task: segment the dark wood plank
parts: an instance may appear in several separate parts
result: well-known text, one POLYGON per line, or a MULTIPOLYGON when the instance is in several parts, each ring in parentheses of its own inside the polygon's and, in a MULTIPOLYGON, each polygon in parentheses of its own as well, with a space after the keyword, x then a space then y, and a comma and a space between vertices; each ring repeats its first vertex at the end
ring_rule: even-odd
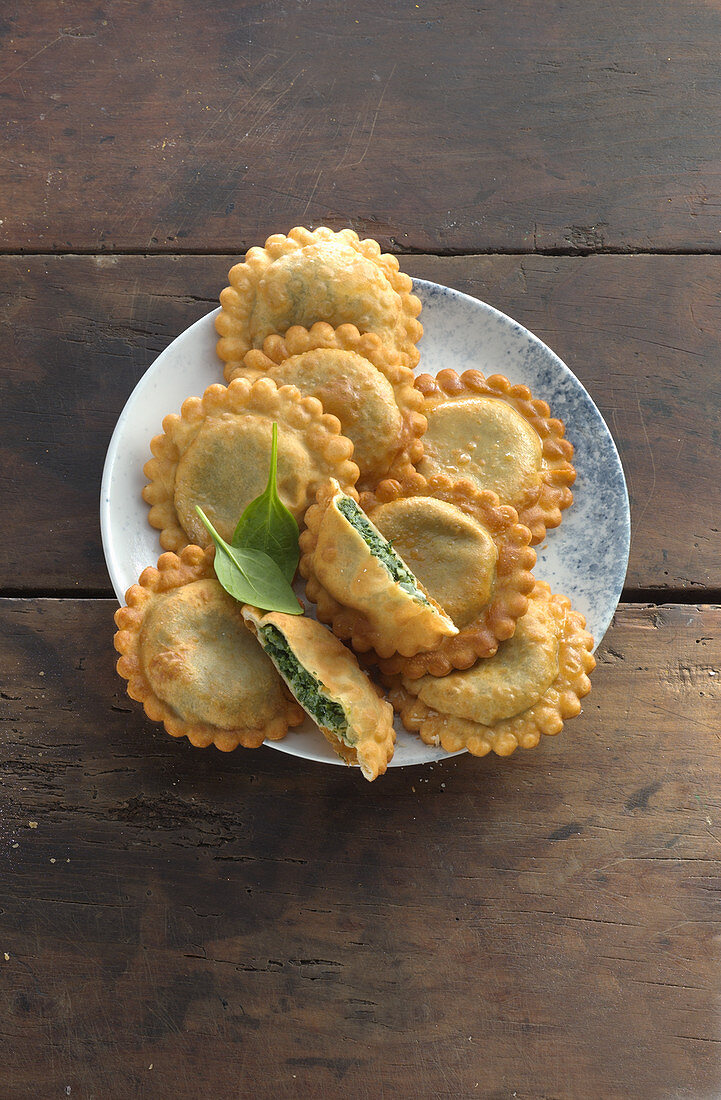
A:
MULTIPOLYGON (((566 359, 597 401, 617 440, 628 476, 633 508, 633 542, 628 585, 659 590, 719 585, 717 542, 721 476, 721 394, 717 366, 721 329, 721 258, 711 257, 406 257, 403 265, 414 274, 458 287, 506 311, 536 332, 566 359)), ((0 376, 0 480, 7 517, 0 555, 0 586, 6 591, 109 591, 100 543, 97 517, 101 464, 116 418, 136 381, 161 349, 190 323, 213 308, 232 257, 33 257, 0 259, 0 280, 11 289, 2 310, 4 370, 0 376)))
POLYGON ((721 10, 706 0, 677 0, 672 9, 649 0, 618 0, 613 4, 520 1, 512 6, 472 3, 317 0, 287 4, 144 0, 140 3, 39 0, 3 7, 1 28, 5 45, 0 81, 6 137, 0 171, 3 202, 0 246, 9 250, 140 249, 242 250, 274 231, 305 221, 351 224, 396 249, 430 251, 689 248, 718 251, 719 162, 717 136, 721 73, 718 64, 721 10))
POLYGON ((0 937, 3 1096, 125 1096, 370 1096, 601 1097, 714 1096, 719 1092, 717 985, 721 711, 721 608, 623 606, 603 648, 583 715, 538 749, 503 761, 463 757, 423 769, 393 770, 371 787, 350 770, 302 763, 272 750, 202 753, 159 732, 123 694, 111 646, 113 600, 0 602, 0 655, 2 668, 3 890, 0 937))

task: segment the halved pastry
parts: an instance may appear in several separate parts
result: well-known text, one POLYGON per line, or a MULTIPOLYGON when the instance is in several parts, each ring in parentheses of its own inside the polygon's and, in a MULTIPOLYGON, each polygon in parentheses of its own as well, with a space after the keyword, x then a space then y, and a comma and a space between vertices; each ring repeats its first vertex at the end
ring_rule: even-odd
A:
POLYGON ((159 557, 157 568, 147 567, 126 594, 127 605, 115 612, 116 632, 114 643, 121 656, 116 664, 119 674, 126 679, 128 696, 142 703, 149 719, 162 723, 172 737, 186 736, 194 746, 206 747, 212 744, 226 752, 239 746, 258 747, 265 739, 280 740, 290 727, 303 722, 303 712, 287 690, 267 656, 245 628, 240 605, 225 592, 213 574, 213 550, 188 545, 179 556, 167 552, 159 557))
POLYGON ((387 479, 375 491, 361 494, 361 503, 370 520, 403 559, 428 595, 442 607, 458 629, 454 636, 440 638, 435 648, 409 656, 398 654, 379 662, 383 671, 417 679, 427 673, 443 677, 452 669, 469 667, 480 657, 492 657, 501 642, 512 636, 517 620, 525 614, 534 581, 531 571, 536 561, 529 528, 519 523, 515 509, 502 503, 493 491, 479 491, 471 481, 436 474, 426 481, 420 477, 412 487, 387 479))
POLYGON ((502 375, 485 376, 478 370, 469 370, 460 375, 446 368, 434 378, 425 374, 416 378, 416 385, 426 398, 427 431, 424 437, 424 455, 418 470, 425 476, 442 473, 471 479, 482 490, 487 489, 497 493, 503 503, 511 504, 518 512, 519 520, 531 530, 533 545, 542 542, 547 529, 560 525, 562 511, 571 505, 573 498, 570 488, 576 476, 572 463, 573 447, 565 437, 561 420, 551 418, 549 406, 543 401, 535 399, 525 385, 513 385, 502 375))
POLYGON ((371 239, 361 240, 350 228, 335 232, 323 226, 313 231, 297 226, 287 236, 277 233, 268 238, 264 247, 251 247, 244 260, 229 271, 229 285, 220 293, 221 311, 216 320, 218 354, 228 370, 240 365, 248 349, 262 347, 267 336, 274 333, 284 335, 293 324, 308 327, 321 320, 335 327, 350 322, 362 332, 374 332, 405 356, 409 366, 415 366, 420 358, 416 345, 423 332, 417 318, 422 304, 412 293, 411 277, 400 272, 396 257, 381 253, 379 244, 371 239))
POLYGON ((580 700, 590 691, 589 675, 595 666, 592 637, 585 629, 584 617, 571 609, 570 601, 562 595, 552 595, 548 584, 537 582, 526 614, 517 624, 513 638, 501 644, 496 655, 464 671, 456 671, 443 678, 426 676, 418 680, 399 679, 388 695, 408 731, 418 732, 425 743, 442 746, 448 753, 464 749, 480 757, 492 750, 500 756, 510 755, 518 747, 531 748, 537 745, 542 734, 553 735, 561 731, 564 720, 576 716, 581 710, 580 700))
POLYGON ((143 469, 150 482, 143 490, 143 499, 150 505, 149 524, 161 530, 160 541, 164 549, 177 550, 190 543, 206 547, 211 540, 195 509, 199 505, 222 537, 230 542, 237 522, 246 506, 264 491, 268 475, 273 421, 278 424, 277 488, 281 499, 299 521, 321 482, 334 475, 345 488, 356 484, 359 469, 351 459, 353 444, 341 434, 338 418, 324 412, 318 399, 303 396, 295 386, 278 386, 266 377, 253 383, 239 377, 227 387, 211 385, 201 398, 192 396, 183 403, 180 415, 167 415, 163 421, 164 432, 151 441, 152 458, 143 469))
POLYGON ((268 375, 279 385, 291 384, 321 401, 325 412, 338 416, 342 431, 354 444, 353 458, 360 470, 361 485, 374 486, 384 477, 410 478, 423 453, 421 437, 427 425, 422 412, 424 401, 422 394, 415 388, 413 371, 405 365, 400 353, 383 343, 376 333, 362 333, 353 325, 345 324, 336 329, 324 322, 318 322, 309 330, 299 326, 292 326, 284 336, 267 336, 262 350, 253 349, 246 354, 241 366, 227 364, 226 378, 245 377, 251 380, 268 375))
POLYGON ((317 725, 337 753, 349 764, 358 765, 364 777, 370 781, 384 773, 393 755, 395 739, 392 706, 381 697, 358 664, 354 655, 326 628, 314 620, 280 613, 265 613, 245 605, 243 615, 249 628, 256 636, 295 697, 317 725))
POLYGON ((335 634, 350 641, 356 651, 364 653, 372 648, 382 657, 389 657, 397 652, 408 657, 425 650, 435 649, 443 638, 456 635, 459 631, 443 608, 427 594, 407 565, 357 504, 357 494, 345 493, 335 479, 330 479, 317 490, 316 503, 309 508, 305 518, 307 528, 300 537, 301 560, 299 568, 306 581, 306 594, 316 604, 319 620, 331 623, 335 634))

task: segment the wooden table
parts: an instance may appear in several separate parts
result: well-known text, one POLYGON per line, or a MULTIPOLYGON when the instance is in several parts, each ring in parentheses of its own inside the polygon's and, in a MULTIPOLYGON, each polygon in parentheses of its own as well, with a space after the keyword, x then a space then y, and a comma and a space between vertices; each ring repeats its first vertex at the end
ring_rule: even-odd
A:
POLYGON ((287 3, 37 0, 2 9, 4 141, 0 156, 3 350, 0 399, 3 507, 1 548, 0 1093, 3 1098, 262 1097, 717 1098, 721 1093, 719 970, 721 815, 720 409, 721 167, 719 144, 721 10, 708 0, 517 3, 291 0, 287 3), (268 749, 225 756, 173 742, 129 701, 114 670, 112 595, 98 532, 99 477, 112 427, 135 382, 173 337, 214 306, 229 265, 268 234, 297 224, 351 226, 401 255, 405 270, 479 296, 525 323, 567 361, 600 406, 621 450, 633 506, 633 543, 624 599, 599 652, 592 696, 559 738, 509 760, 458 758, 425 769, 395 770, 371 787, 346 770, 306 764, 268 749))

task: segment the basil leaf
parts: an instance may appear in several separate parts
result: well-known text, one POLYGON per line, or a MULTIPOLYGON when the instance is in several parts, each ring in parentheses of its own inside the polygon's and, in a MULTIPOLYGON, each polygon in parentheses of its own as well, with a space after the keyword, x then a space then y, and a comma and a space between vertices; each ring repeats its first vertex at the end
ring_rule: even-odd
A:
POLYGON ((200 507, 196 506, 196 511, 212 538, 215 548, 214 567, 217 578, 222 586, 232 597, 240 602, 254 605, 265 611, 277 611, 295 615, 302 615, 303 611, 288 581, 274 561, 266 554, 258 550, 235 547, 226 543, 214 528, 200 507))
POLYGON ((269 479, 265 491, 245 508, 232 537, 232 546, 261 551, 271 557, 288 581, 292 583, 299 561, 299 528, 292 514, 279 498, 277 490, 277 424, 273 423, 269 479))

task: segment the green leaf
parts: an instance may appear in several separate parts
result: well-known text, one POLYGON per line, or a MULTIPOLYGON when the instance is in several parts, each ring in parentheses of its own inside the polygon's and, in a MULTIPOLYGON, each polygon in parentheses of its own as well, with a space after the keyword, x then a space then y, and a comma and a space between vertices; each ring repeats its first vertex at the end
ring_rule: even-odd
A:
POLYGON ((196 506, 196 511, 210 534, 216 549, 214 560, 215 573, 221 585, 232 597, 240 602, 254 605, 265 611, 277 611, 301 616, 303 612, 290 584, 271 557, 259 550, 235 547, 226 543, 214 528, 200 507, 196 506))
POLYGON ((279 498, 277 490, 277 424, 273 423, 269 479, 265 491, 245 508, 232 537, 232 546, 261 551, 271 557, 288 581, 292 583, 299 561, 299 531, 297 523, 292 514, 279 498))

